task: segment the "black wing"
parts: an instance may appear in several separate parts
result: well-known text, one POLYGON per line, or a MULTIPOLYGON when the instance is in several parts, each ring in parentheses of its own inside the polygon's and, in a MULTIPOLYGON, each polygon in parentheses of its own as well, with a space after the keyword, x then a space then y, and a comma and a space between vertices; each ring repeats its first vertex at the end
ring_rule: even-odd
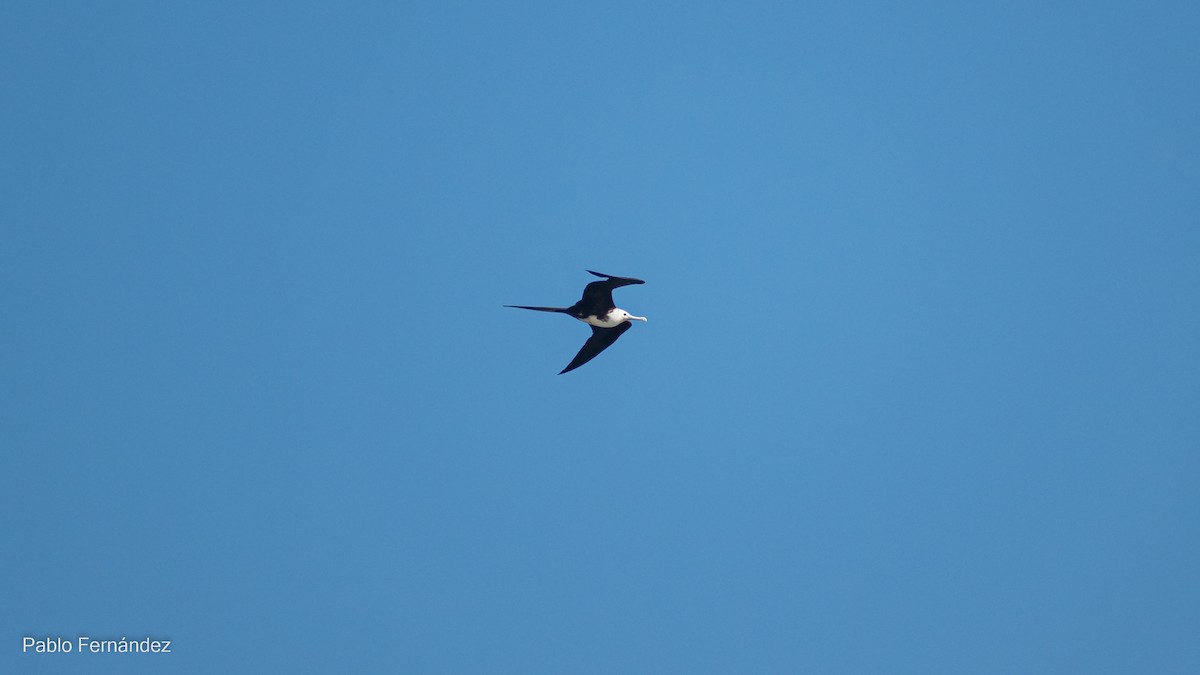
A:
POLYGON ((612 290, 623 286, 637 284, 644 284, 644 280, 633 278, 618 277, 587 270, 591 274, 606 279, 602 281, 589 283, 585 288, 579 304, 597 310, 597 314, 616 307, 612 297, 612 290))
POLYGON ((593 333, 567 367, 560 371, 560 375, 575 369, 585 364, 614 343, 620 336, 632 326, 631 321, 626 321, 616 326, 609 328, 592 327, 593 333))

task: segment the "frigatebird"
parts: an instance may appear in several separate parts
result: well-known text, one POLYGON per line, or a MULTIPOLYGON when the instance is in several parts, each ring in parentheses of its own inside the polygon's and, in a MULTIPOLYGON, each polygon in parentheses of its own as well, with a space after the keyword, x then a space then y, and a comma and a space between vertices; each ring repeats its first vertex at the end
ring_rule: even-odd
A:
POLYGON ((646 317, 634 316, 625 310, 616 307, 612 297, 613 289, 629 285, 646 283, 640 279, 614 276, 587 270, 590 274, 605 279, 587 284, 579 301, 570 307, 552 307, 504 305, 508 307, 545 312, 565 313, 592 326, 592 334, 569 364, 559 374, 565 373, 584 365, 614 343, 621 335, 631 327, 633 320, 647 322, 646 317))

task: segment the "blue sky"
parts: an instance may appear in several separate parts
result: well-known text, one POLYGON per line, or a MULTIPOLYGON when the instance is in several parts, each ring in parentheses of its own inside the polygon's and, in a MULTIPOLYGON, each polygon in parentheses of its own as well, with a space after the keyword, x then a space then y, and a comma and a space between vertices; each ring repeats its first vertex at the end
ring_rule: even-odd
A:
POLYGON ((1194 673, 1200 670, 1200 314, 1200 51, 1195 3, 353 3, 18 3, 0 11, 2 185, 0 393, 4 672, 821 673, 1194 673), (616 292, 618 305, 648 318, 589 365, 558 377, 589 331, 568 318, 501 308, 503 304, 570 305, 590 278, 585 268, 648 281, 616 292), (171 638, 172 655, 22 655, 24 636, 171 638))

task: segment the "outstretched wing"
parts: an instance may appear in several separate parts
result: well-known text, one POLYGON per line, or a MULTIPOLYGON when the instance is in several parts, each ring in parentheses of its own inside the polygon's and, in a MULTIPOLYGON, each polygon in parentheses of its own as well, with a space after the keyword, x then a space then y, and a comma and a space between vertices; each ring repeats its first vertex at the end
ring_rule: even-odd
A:
POLYGON ((560 375, 575 369, 585 364, 614 343, 620 336, 632 326, 631 321, 626 321, 616 326, 609 328, 592 327, 593 333, 567 367, 560 371, 560 375))
POLYGON ((644 284, 644 280, 633 278, 618 277, 587 270, 591 274, 605 279, 606 280, 589 283, 585 288, 580 303, 585 303, 590 306, 601 307, 606 310, 616 306, 612 298, 612 290, 619 287, 636 284, 644 284))

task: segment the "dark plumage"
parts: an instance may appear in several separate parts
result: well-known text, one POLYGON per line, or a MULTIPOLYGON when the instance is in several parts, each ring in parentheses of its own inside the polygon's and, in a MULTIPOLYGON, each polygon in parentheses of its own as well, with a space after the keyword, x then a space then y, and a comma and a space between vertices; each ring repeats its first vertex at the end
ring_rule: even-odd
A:
POLYGON ((615 306, 612 296, 613 289, 628 285, 646 283, 641 279, 613 276, 587 270, 591 274, 601 277, 605 280, 588 283, 584 290, 581 299, 570 307, 552 307, 504 305, 510 307, 536 311, 565 313, 592 326, 592 336, 588 339, 572 361, 559 374, 566 373, 585 364, 611 345, 632 326, 631 320, 647 321, 645 317, 634 316, 615 306))

